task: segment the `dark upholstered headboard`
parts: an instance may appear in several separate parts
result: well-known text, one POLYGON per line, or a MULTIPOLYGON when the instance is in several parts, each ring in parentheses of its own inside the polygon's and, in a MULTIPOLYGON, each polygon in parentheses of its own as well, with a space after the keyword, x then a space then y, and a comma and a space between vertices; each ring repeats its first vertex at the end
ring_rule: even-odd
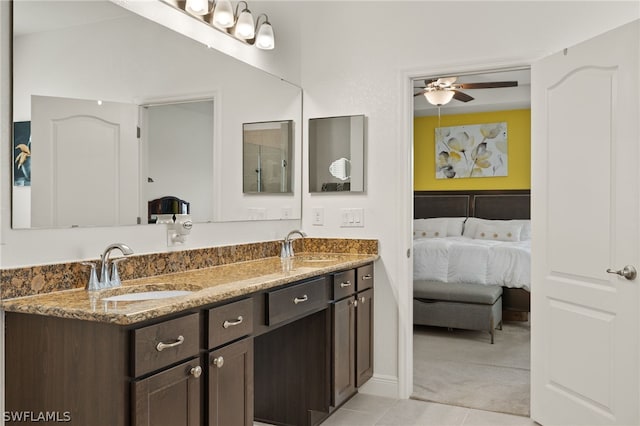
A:
POLYGON ((455 217, 475 217, 487 219, 530 219, 530 190, 477 190, 473 191, 414 191, 414 218, 455 217))

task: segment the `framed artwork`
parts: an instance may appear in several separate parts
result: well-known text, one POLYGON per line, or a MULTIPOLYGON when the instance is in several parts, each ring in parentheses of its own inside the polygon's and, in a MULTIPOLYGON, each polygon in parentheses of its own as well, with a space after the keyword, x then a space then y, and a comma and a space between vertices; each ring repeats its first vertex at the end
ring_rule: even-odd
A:
POLYGON ((31 182, 31 136, 30 121, 23 121, 21 122, 14 122, 13 129, 13 186, 30 186, 31 182))
POLYGON ((446 127, 435 128, 436 179, 446 179, 508 176, 507 126, 506 122, 446 127))

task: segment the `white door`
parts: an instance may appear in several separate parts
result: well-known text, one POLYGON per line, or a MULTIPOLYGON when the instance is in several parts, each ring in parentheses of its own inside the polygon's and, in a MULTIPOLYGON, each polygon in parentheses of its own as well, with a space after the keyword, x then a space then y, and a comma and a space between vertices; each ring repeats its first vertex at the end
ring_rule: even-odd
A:
POLYGON ((33 227, 102 226, 136 224, 138 215, 138 182, 139 150, 137 140, 137 105, 39 96, 32 96, 32 157, 31 210, 33 227))
POLYGON ((640 21, 636 21, 540 61, 532 67, 532 213, 533 233, 532 280, 532 418, 544 425, 640 425, 639 408, 639 279, 629 279, 607 272, 608 267, 620 271, 626 264, 640 269, 639 197, 640 185, 639 79, 640 21))

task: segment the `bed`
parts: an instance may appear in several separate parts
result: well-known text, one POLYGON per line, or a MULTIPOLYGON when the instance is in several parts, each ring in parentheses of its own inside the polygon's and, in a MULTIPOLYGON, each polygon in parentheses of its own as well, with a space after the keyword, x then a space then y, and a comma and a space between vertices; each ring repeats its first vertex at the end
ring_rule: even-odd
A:
POLYGON ((530 309, 530 190, 503 190, 499 191, 415 191, 414 196, 414 280, 449 283, 462 283, 473 285, 502 286, 502 309, 512 313, 511 318, 525 319, 530 309))

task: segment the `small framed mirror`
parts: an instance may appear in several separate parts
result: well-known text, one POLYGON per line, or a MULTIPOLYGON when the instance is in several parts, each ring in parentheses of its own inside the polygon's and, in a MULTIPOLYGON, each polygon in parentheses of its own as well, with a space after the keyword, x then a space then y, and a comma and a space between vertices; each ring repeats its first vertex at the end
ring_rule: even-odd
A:
POLYGON ((261 193, 292 193, 292 172, 291 167, 293 132, 293 120, 286 120, 243 124, 243 193, 254 194, 261 193))
POLYGON ((364 192, 364 157, 365 119, 364 115, 317 118, 309 119, 309 192, 364 192))

